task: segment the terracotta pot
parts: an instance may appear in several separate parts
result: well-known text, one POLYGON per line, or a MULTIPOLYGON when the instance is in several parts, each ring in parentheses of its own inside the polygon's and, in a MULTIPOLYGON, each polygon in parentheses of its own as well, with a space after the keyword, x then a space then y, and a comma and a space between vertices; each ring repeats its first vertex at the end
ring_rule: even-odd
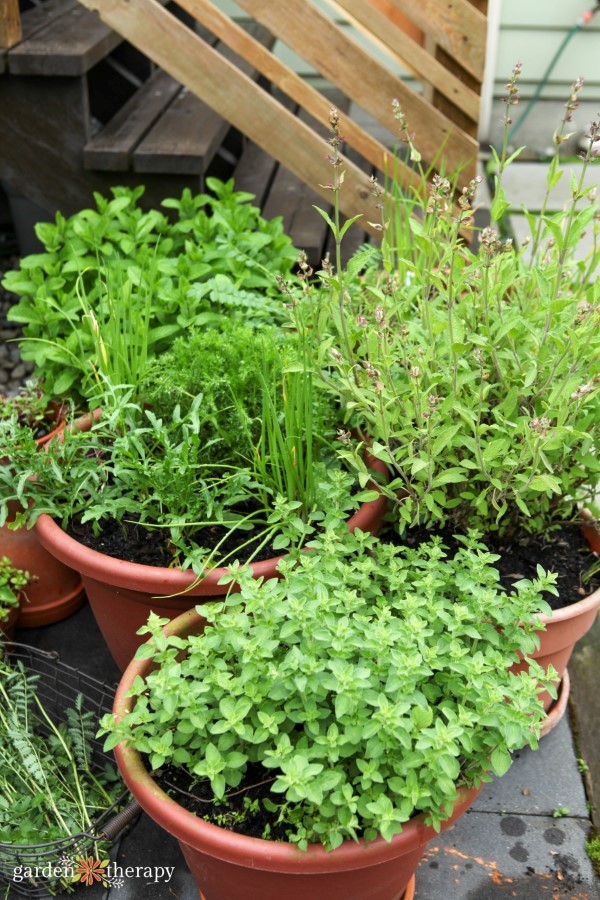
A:
POLYGON ((560 683, 558 687, 558 693, 557 698, 552 704, 548 710, 547 715, 540 732, 540 738, 546 735, 555 728, 562 719, 567 709, 570 692, 570 679, 568 669, 565 669, 560 683))
MULTIPOLYGON (((205 900, 307 900, 400 900, 408 886, 428 841, 437 836, 435 829, 426 826, 421 815, 411 819, 389 843, 381 838, 369 842, 349 840, 330 853, 319 845, 310 845, 304 853, 292 844, 268 841, 237 834, 208 823, 182 808, 160 788, 147 771, 138 752, 122 743, 114 750, 118 765, 126 784, 145 811, 162 827, 177 838, 184 856, 205 900)), ((119 719, 131 708, 132 700, 127 695, 136 676, 147 674, 153 665, 149 660, 135 660, 130 663, 119 684, 113 709, 119 719)), ((201 631, 206 622, 192 609, 165 627, 165 633, 183 636, 201 631)), ((461 788, 451 818, 441 826, 444 830, 454 823, 474 801, 479 791, 461 788)))
MULTIPOLYGON (((9 504, 9 516, 6 524, 0 528, 0 556, 7 556, 15 567, 24 569, 38 577, 27 588, 28 602, 23 603, 17 624, 18 628, 34 628, 61 621, 77 611, 86 601, 80 576, 45 550, 40 543, 34 531, 23 528, 12 530, 7 527, 21 508, 17 502, 9 504)), ((39 450, 48 443, 64 429, 64 419, 59 419, 55 428, 35 441, 39 450)), ((6 465, 11 462, 6 459, 1 459, 0 464, 6 465)), ((57 405, 57 410, 63 409, 57 405)))
MULTIPOLYGON (((76 571, 47 551, 40 542, 34 530, 23 528, 11 531, 6 524, 0 530, 0 556, 7 556, 14 566, 28 571, 38 577, 27 586, 28 602, 22 604, 17 626, 21 628, 35 628, 61 621, 76 612, 86 602, 81 577, 76 571)), ((20 506, 16 503, 10 505, 11 513, 10 522, 20 506)))
MULTIPOLYGON (((184 572, 178 569, 138 564, 116 559, 86 547, 69 536, 45 513, 36 522, 35 531, 42 545, 57 559, 76 570, 80 575, 98 625, 117 665, 124 670, 143 639, 136 634, 137 630, 146 624, 150 611, 171 619, 195 604, 222 596, 228 591, 229 586, 217 583, 228 572, 226 568, 213 568, 199 583, 191 569, 184 572)), ((381 494, 377 499, 363 504, 347 523, 350 530, 358 529, 375 533, 380 529, 387 504, 386 500, 381 494)), ((282 556, 250 564, 254 577, 277 578, 277 566, 282 556)), ((383 473, 387 471, 384 463, 370 458, 369 463, 375 471, 383 473)))
MULTIPOLYGON (((584 636, 594 623, 600 607, 600 588, 583 599, 567 607, 553 611, 550 616, 544 614, 540 617, 546 628, 540 635, 540 648, 531 655, 545 670, 552 663, 562 680, 576 642, 584 636)), ((583 525, 582 529, 593 551, 600 553, 600 535, 593 526, 583 525)), ((545 691, 542 695, 545 709, 549 710, 555 700, 545 691)), ((515 668, 518 672, 524 666, 520 666, 515 668)))

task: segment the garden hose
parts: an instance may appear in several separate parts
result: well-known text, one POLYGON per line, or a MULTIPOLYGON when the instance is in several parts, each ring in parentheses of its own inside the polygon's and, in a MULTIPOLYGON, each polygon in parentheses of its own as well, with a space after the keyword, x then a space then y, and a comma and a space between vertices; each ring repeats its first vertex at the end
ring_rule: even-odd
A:
POLYGON ((533 107, 539 98, 551 75, 553 70, 568 44, 574 36, 577 33, 587 24, 591 21, 596 13, 600 11, 600 3, 597 3, 595 6, 584 12, 566 35, 554 55, 534 93, 528 102, 522 113, 510 130, 509 135, 509 141, 510 143, 528 117, 533 107))

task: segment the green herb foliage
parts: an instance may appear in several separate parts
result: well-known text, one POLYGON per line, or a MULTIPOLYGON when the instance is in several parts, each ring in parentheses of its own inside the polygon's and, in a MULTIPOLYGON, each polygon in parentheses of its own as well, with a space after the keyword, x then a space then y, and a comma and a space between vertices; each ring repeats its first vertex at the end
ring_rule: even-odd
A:
POLYGON ((310 543, 311 551, 292 554, 279 564, 283 580, 255 581, 240 571, 241 593, 197 609, 210 623, 202 635, 166 638, 155 615, 139 633, 149 633, 150 641, 138 649, 137 659, 153 659, 159 667, 133 684, 134 708, 117 725, 109 715, 102 722, 107 750, 123 739, 147 756, 152 770, 173 762, 211 785, 216 801, 241 784, 248 762, 260 763, 272 777, 269 807, 288 828, 288 839, 304 847, 314 841, 333 849, 347 838, 383 836, 388 841, 419 811, 437 827, 448 815, 459 784, 476 785, 509 769, 512 750, 535 744, 544 715, 537 691, 557 674, 532 663, 530 671, 513 674, 508 667, 537 646, 538 612, 548 610, 540 592, 553 589, 554 576, 540 570, 535 581, 520 581, 510 595, 500 590, 493 557, 472 533, 454 557, 449 559, 439 538, 414 550, 383 544, 372 536, 332 529, 310 543))
MULTIPOLYGON (((218 325, 226 318, 236 317, 257 326, 283 320, 275 275, 289 273, 297 254, 283 231, 280 217, 267 222, 249 202, 253 195, 235 191, 233 183, 206 179, 211 193, 194 196, 186 189, 180 198, 162 202, 177 217, 173 223, 160 210, 143 211, 139 201, 144 189, 112 188, 112 200, 95 194, 96 208, 83 210, 67 219, 57 213, 56 222, 39 224, 36 229, 46 252, 23 258, 20 269, 6 274, 3 285, 21 297, 8 316, 24 325, 24 337, 20 344, 22 358, 34 360, 48 396, 82 398, 95 391, 94 373, 106 371, 103 350, 111 355, 111 367, 117 371, 140 365, 167 348, 176 336, 186 334, 190 328, 218 325)), ((136 384, 139 371, 129 376, 113 382, 136 384)))
MULTIPOLYGON (((93 767, 91 747, 96 724, 93 711, 83 709, 83 697, 79 696, 74 707, 66 711, 66 721, 56 724, 50 717, 37 693, 38 676, 27 671, 21 662, 13 664, 0 660, 0 843, 21 847, 29 865, 36 865, 31 855, 35 845, 68 838, 91 830, 93 822, 116 801, 123 792, 123 786, 114 767, 108 765, 102 770, 93 767)), ((43 856, 38 863, 41 868, 49 860, 43 856)), ((58 887, 50 879, 49 888, 58 887)))
MULTIPOLYGON (((469 245, 464 241, 473 228, 473 200, 479 178, 464 187, 455 206, 454 181, 435 174, 422 193, 408 194, 392 181, 386 198, 375 184, 381 200, 384 238, 381 256, 370 249, 353 258, 345 271, 323 270, 320 289, 301 293, 291 306, 296 327, 314 340, 314 361, 328 387, 339 394, 353 426, 373 439, 371 451, 390 466, 393 476, 385 490, 394 501, 399 529, 418 524, 503 531, 509 538, 520 528, 540 532, 557 521, 576 517, 578 506, 594 497, 600 478, 598 447, 600 415, 600 281, 593 276, 600 259, 600 244, 596 240, 586 257, 575 258, 583 232, 598 228, 596 195, 583 188, 586 169, 593 163, 600 126, 594 123, 579 174, 571 179, 571 202, 563 212, 529 217, 533 237, 518 250, 489 226, 469 245)), ((518 153, 509 158, 505 150, 496 162, 498 172, 491 219, 497 223, 509 206, 502 187, 502 174, 518 153)), ((341 455, 361 472, 363 451, 346 436, 341 455)), ((556 158, 549 173, 549 192, 562 174, 556 158)), ((413 147, 403 115, 396 106, 403 140, 413 147)), ((330 143, 340 140, 335 125, 330 143)))
POLYGON ((207 328, 176 340, 169 352, 162 354, 151 363, 141 386, 141 395, 158 416, 170 418, 177 405, 185 416, 196 397, 202 395, 202 414, 206 430, 204 440, 206 461, 229 461, 233 458, 250 457, 260 435, 263 400, 262 370, 266 366, 271 374, 267 386, 279 384, 282 377, 282 355, 285 339, 281 332, 271 329, 256 330, 245 324, 225 321, 220 329, 207 328))
MULTIPOLYGON (((316 445, 310 453, 314 463, 309 475, 310 499, 284 453, 293 454, 293 441, 268 450, 269 455, 258 463, 254 455, 247 459, 245 441, 224 446, 223 436, 215 424, 214 405, 204 403, 203 394, 196 396, 185 414, 177 405, 169 417, 159 417, 154 411, 140 407, 120 390, 111 397, 106 394, 99 420, 93 422, 89 431, 67 428, 59 441, 51 441, 45 453, 36 453, 31 430, 16 428, 13 421, 0 422, 0 452, 12 460, 11 466, 0 467, 0 525, 7 521, 10 500, 17 500, 23 508, 10 527, 33 523, 43 513, 49 513, 65 526, 75 518, 91 523, 97 534, 107 519, 125 524, 134 520, 144 527, 164 530, 176 564, 201 574, 208 565, 223 564, 241 553, 252 558, 274 539, 274 550, 286 547, 290 540, 279 534, 283 522, 295 522, 295 541, 302 542, 324 518, 324 510, 334 511, 343 519, 364 500, 376 497, 371 490, 352 495, 354 476, 340 468, 337 457, 320 459, 316 445), (222 527, 222 538, 206 547, 195 537, 200 529, 222 527), (279 469, 292 470, 294 493, 282 490, 279 469), (222 551, 223 544, 234 533, 238 539, 234 550, 222 551)), ((268 386, 285 409, 279 381, 268 386)))
POLYGON ((18 607, 23 589, 35 578, 28 572, 12 565, 8 557, 4 556, 0 558, 0 625, 8 617, 10 610, 18 607))

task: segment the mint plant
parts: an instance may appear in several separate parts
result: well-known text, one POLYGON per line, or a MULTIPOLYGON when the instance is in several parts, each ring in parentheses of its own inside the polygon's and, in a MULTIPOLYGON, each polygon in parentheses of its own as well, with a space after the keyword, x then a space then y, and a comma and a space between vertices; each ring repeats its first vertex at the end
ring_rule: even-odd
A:
POLYGON ((46 252, 23 258, 19 270, 5 274, 3 286, 21 297, 8 316, 24 326, 20 349, 23 358, 36 362, 36 374, 43 379, 46 394, 55 398, 68 396, 80 401, 96 391, 95 372, 114 375, 113 384, 136 384, 144 363, 169 347, 175 337, 188 334, 190 329, 217 326, 230 317, 258 326, 281 322, 284 317, 276 283, 276 274, 288 275, 297 255, 278 218, 267 222, 249 202, 253 195, 235 191, 233 183, 207 178, 208 193, 194 196, 186 189, 180 199, 167 199, 162 204, 177 216, 174 222, 158 210, 143 211, 140 202, 144 189, 112 188, 112 200, 95 193, 96 209, 83 210, 67 219, 57 213, 56 222, 39 224, 36 230, 46 252))
POLYGON ((511 673, 510 666, 538 645, 539 613, 548 610, 541 591, 552 590, 555 577, 540 570, 535 581, 522 581, 506 596, 500 587, 492 556, 471 532, 451 559, 438 538, 414 551, 382 543, 373 536, 331 528, 310 542, 310 551, 293 553, 280 563, 281 580, 257 581, 238 571, 240 592, 197 609, 208 621, 202 634, 167 637, 160 627, 167 622, 153 615, 139 633, 150 636, 135 657, 153 661, 155 668, 133 682, 131 710, 117 724, 111 714, 100 722, 108 750, 123 740, 145 755, 152 770, 181 765, 197 782, 210 783, 218 816, 227 811, 228 793, 244 791, 248 765, 262 766, 270 795, 263 801, 274 822, 284 825, 287 839, 304 848, 313 841, 334 849, 347 839, 384 837, 388 841, 418 812, 437 828, 448 815, 459 785, 479 785, 510 768, 511 752, 528 744, 535 748, 544 713, 537 693, 542 685, 551 688, 556 672, 545 672, 533 661, 528 672, 511 673))

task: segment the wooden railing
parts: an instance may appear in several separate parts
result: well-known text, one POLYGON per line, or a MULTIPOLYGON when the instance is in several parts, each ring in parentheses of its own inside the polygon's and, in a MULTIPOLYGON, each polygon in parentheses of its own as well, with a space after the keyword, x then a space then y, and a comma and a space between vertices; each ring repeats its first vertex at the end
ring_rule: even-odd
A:
MULTIPOLYGON (((398 99, 424 159, 439 164, 441 154, 447 171, 462 170, 463 181, 473 176, 477 152, 476 131, 484 63, 486 31, 485 0, 345 0, 327 0, 334 13, 327 16, 309 0, 238 0, 239 6, 391 132, 396 131, 391 100, 398 99), (340 18, 368 36, 374 49, 366 49, 350 35, 340 18), (415 89, 393 72, 393 63, 414 74, 423 89, 415 89), (405 17, 415 26, 409 31, 405 17)), ((96 10, 105 22, 306 183, 330 199, 331 172, 325 139, 301 116, 296 115, 260 83, 253 82, 190 27, 154 0, 80 0, 86 7, 96 10)), ((253 66, 305 113, 322 124, 328 120, 329 102, 319 91, 303 80, 209 0, 178 0, 178 5, 196 21, 253 66)), ((363 214, 362 222, 376 221, 378 214, 369 179, 369 170, 385 171, 390 153, 378 140, 353 121, 342 122, 346 144, 365 160, 365 164, 345 161, 345 184, 339 201, 346 216, 363 214)), ((400 162, 400 171, 408 184, 416 183, 412 170, 400 162)), ((0 0, 1 9, 13 0, 0 0)))

